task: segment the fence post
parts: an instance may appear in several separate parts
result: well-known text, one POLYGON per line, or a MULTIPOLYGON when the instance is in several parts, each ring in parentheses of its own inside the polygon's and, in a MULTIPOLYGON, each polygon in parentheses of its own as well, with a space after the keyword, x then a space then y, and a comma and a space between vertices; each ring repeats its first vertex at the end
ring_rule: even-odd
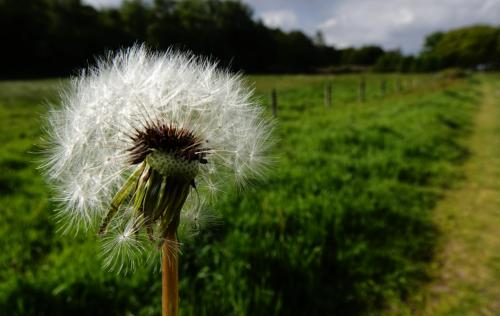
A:
POLYGON ((271 104, 273 117, 277 118, 277 106, 278 108, 277 99, 277 94, 275 89, 273 88, 271 92, 271 104))
POLYGON ((398 78, 397 81, 397 90, 398 92, 402 92, 403 89, 402 86, 401 78, 398 78))
POLYGON ((386 80, 384 79, 382 79, 380 89, 380 93, 381 97, 384 97, 386 93, 386 80))
POLYGON ((365 100, 366 88, 366 84, 364 76, 363 78, 362 76, 359 84, 359 88, 358 101, 360 102, 364 102, 365 100))
POLYGON ((331 106, 332 98, 332 84, 329 82, 325 84, 324 93, 324 99, 325 107, 329 107, 331 106))

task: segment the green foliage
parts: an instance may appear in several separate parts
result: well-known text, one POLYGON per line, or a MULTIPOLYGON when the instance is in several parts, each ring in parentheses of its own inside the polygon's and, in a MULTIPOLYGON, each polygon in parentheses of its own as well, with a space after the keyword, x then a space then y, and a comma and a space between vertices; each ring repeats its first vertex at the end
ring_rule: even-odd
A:
POLYGON ((471 68, 483 65, 488 68, 492 68, 500 66, 498 61, 500 54, 500 50, 497 49, 500 42, 500 28, 483 25, 477 25, 453 30, 443 33, 438 32, 430 35, 426 40, 424 55, 439 60, 441 67, 466 67, 471 68))
POLYGON ((401 53, 400 51, 393 51, 391 52, 387 52, 378 59, 376 64, 375 65, 374 69, 375 71, 384 72, 395 72, 400 70, 400 65, 402 64, 404 57, 401 53))
POLYGON ((425 40, 422 53, 428 53, 432 52, 443 37, 444 33, 442 32, 434 32, 436 33, 432 33, 425 38, 425 40))
POLYGON ((384 50, 380 47, 371 45, 369 46, 364 46, 358 49, 350 48, 342 50, 342 61, 344 64, 359 65, 363 65, 367 66, 370 65, 374 65, 380 57, 384 54, 384 50))
POLYGON ((388 51, 381 55, 377 60, 373 68, 374 71, 381 72, 400 72, 405 73, 418 71, 422 70, 419 63, 418 59, 412 56, 404 56, 398 49, 393 51, 388 51))
MULTIPOLYGON (((201 233, 196 243, 185 243, 180 261, 181 291, 181 310, 184 315, 351 315, 374 314, 390 300, 401 300, 425 278, 425 266, 432 257, 437 233, 430 219, 432 207, 446 186, 451 185, 458 175, 455 166, 467 157, 467 151, 459 142, 467 134, 478 94, 473 82, 460 82, 438 88, 427 85, 414 92, 381 98, 376 95, 381 78, 391 81, 391 76, 367 76, 367 103, 361 104, 355 101, 359 77, 351 76, 333 77, 333 106, 327 110, 322 103, 322 89, 328 77, 312 76, 260 76, 248 78, 256 81, 257 96, 266 101, 271 87, 277 87, 279 104, 277 134, 279 140, 275 153, 279 160, 269 179, 242 193, 232 192, 222 193, 215 208, 221 215, 221 224, 201 233)), ((57 225, 51 218, 52 203, 48 199, 49 192, 35 168, 34 154, 41 131, 40 115, 46 111, 41 99, 54 100, 56 82, 0 82, 0 135, 3 147, 0 157, 0 223, 0 310, 16 315, 159 315, 161 283, 158 264, 141 268, 133 275, 121 276, 108 273, 101 269, 94 236, 76 238, 56 234, 57 225)), ((431 77, 419 77, 431 83, 431 77)))
POLYGON ((95 58, 108 51, 130 46, 134 43, 145 43, 150 47, 164 50, 171 47, 176 49, 189 50, 199 55, 216 58, 223 65, 236 70, 244 69, 249 72, 257 72, 310 71, 319 66, 334 62, 338 56, 333 48, 314 44, 311 38, 298 31, 287 33, 280 30, 267 28, 262 22, 253 19, 251 8, 239 1, 227 1, 217 0, 205 1, 197 0, 181 1, 159 0, 155 1, 135 0, 125 0, 119 8, 96 9, 79 0, 44 0, 23 2, 15 0, 0 0, 0 33, 6 48, 0 51, 1 77, 25 77, 72 74, 77 68, 83 68, 95 62, 95 58), (11 31, 15 24, 16 32, 11 31))

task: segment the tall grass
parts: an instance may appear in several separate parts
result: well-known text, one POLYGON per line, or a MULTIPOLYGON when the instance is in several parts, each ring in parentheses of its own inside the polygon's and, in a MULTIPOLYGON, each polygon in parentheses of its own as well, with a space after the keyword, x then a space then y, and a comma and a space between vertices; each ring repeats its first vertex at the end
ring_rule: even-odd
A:
MULTIPOLYGON (((401 301, 426 278, 425 268, 433 254, 437 232, 430 219, 432 208, 443 192, 459 175, 455 166, 467 158, 467 150, 460 142, 467 135, 479 96, 476 82, 462 81, 435 85, 427 84, 403 93, 392 92, 385 98, 378 96, 380 76, 368 76, 367 103, 355 102, 358 77, 350 76, 333 78, 333 107, 324 109, 322 88, 327 78, 319 76, 250 76, 249 81, 256 80, 256 92, 266 105, 268 94, 273 87, 278 88, 279 104, 276 155, 279 161, 269 181, 243 193, 227 192, 216 207, 221 219, 219 225, 200 234, 199 242, 184 244, 181 262, 181 311, 186 315, 351 315, 374 314, 392 301, 401 301)), ((154 267, 145 267, 126 278, 101 271, 94 242, 57 236, 55 223, 50 218, 51 205, 47 198, 48 192, 36 170, 31 152, 40 137, 40 116, 45 110, 38 100, 53 97, 53 82, 0 83, 0 122, 3 145, 0 155, 0 223, 0 284, 0 310, 16 315, 158 315, 160 278, 154 267)), ((424 81, 432 81, 430 77, 418 77, 424 81)))

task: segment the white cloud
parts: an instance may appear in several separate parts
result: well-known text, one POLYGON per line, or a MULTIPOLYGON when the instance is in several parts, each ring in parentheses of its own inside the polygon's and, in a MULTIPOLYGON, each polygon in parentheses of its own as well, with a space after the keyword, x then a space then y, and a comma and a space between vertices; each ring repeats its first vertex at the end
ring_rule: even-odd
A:
POLYGON ((329 29, 334 27, 338 24, 337 19, 333 18, 329 18, 318 26, 319 29, 329 29))
POLYGON ((109 7, 118 6, 124 1, 122 0, 83 0, 84 3, 91 5, 97 8, 109 7))
POLYGON ((260 15, 265 25, 276 28, 277 27, 284 28, 282 29, 288 30, 297 26, 297 17, 295 13, 291 10, 273 10, 264 12, 260 15))
POLYGON ((398 13, 396 17, 395 17, 397 20, 401 25, 410 24, 413 22, 415 17, 413 13, 410 9, 406 8, 401 8, 398 13))
POLYGON ((351 46, 357 46, 365 44, 379 44, 389 49, 401 47, 405 52, 410 53, 418 52, 426 35, 432 32, 478 23, 487 23, 498 24, 500 16, 500 0, 386 0, 382 1, 370 0, 339 0, 336 5, 331 7, 328 18, 321 22, 317 23, 316 28, 321 30, 324 34, 327 42, 340 47, 351 46), (328 23, 335 20, 334 24, 328 23))

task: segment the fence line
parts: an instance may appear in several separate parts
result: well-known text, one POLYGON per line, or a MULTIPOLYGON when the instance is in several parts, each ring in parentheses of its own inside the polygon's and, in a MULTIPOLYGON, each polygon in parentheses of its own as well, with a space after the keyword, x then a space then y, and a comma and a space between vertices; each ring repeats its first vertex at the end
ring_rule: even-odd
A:
MULTIPOLYGON (((379 88, 379 97, 383 98, 392 93, 401 93, 407 90, 413 90, 420 87, 420 83, 418 78, 404 78, 398 77, 391 80, 390 78, 381 78, 379 88)), ((357 101, 363 103, 367 101, 367 97, 370 96, 377 98, 377 89, 372 86, 372 90, 368 96, 367 93, 367 81, 365 77, 361 76, 358 82, 357 97, 357 101)), ((332 105, 332 97, 333 85, 331 81, 325 81, 323 88, 323 101, 325 108, 330 108, 332 105)), ((276 88, 273 88, 270 93, 271 103, 270 105, 273 117, 278 117, 278 97, 276 88)), ((341 96, 338 102, 344 102, 349 103, 352 101, 343 100, 341 96)), ((441 81, 438 77, 435 81, 441 81)), ((436 84, 433 81, 432 84, 436 84)))

